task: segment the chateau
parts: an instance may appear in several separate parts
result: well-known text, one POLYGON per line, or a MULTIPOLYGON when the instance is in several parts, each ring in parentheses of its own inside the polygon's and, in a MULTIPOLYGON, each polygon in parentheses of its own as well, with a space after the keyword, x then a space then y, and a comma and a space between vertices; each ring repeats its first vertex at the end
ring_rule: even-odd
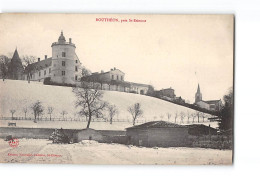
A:
POLYGON ((195 96, 195 102, 194 104, 202 108, 213 111, 220 111, 221 107, 222 107, 222 103, 221 100, 210 100, 206 101, 202 100, 202 93, 200 91, 200 87, 198 83, 197 93, 196 91, 195 96))
MULTIPOLYGON (((52 82, 65 84, 74 84, 78 81, 80 80, 82 74, 81 69, 81 64, 77 55, 75 51, 76 47, 72 42, 72 38, 69 38, 69 42, 66 42, 66 40, 63 34, 63 32, 61 32, 57 42, 52 43, 51 48, 52 46, 52 57, 48 58, 46 54, 44 60, 39 59, 38 57, 38 62, 33 63, 28 66, 29 67, 33 68, 32 72, 30 75, 30 80, 43 82, 44 78, 50 77, 52 82)), ((24 74, 23 78, 29 79, 27 75, 28 74, 24 74)))

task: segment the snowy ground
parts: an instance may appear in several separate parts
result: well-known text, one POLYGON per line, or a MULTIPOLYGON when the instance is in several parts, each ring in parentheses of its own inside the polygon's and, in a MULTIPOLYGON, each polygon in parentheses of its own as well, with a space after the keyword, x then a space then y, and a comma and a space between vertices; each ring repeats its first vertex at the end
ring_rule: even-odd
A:
POLYGON ((7 142, 0 138, 0 162, 9 163, 53 163, 57 164, 61 163, 66 164, 180 164, 178 165, 187 164, 219 164, 221 165, 232 164, 232 150, 220 150, 196 148, 150 148, 121 145, 119 144, 108 144, 98 143, 94 141, 82 141, 81 143, 71 144, 53 144, 49 141, 42 139, 20 139, 18 147, 14 148, 10 147, 7 142))
MULTIPOLYGON (((60 119, 64 117, 60 113, 64 110, 68 112, 68 113, 64 118, 69 119, 78 119, 83 118, 78 116, 78 110, 75 108, 74 103, 76 99, 72 92, 72 88, 68 87, 52 86, 44 85, 40 82, 31 82, 29 85, 27 81, 13 80, 7 80, 4 82, 0 80, 0 119, 4 117, 11 117, 10 109, 16 110, 13 117, 24 117, 23 108, 28 107, 27 117, 33 118, 33 114, 31 108, 32 104, 38 100, 41 101, 45 109, 43 116, 40 118, 49 118, 49 114, 47 112, 47 107, 50 106, 54 107, 54 111, 51 118, 60 119)), ((184 124, 188 122, 187 114, 196 113, 193 109, 188 108, 155 98, 143 95, 120 92, 112 91, 104 91, 104 95, 103 99, 111 104, 116 105, 119 110, 119 112, 114 119, 129 121, 129 123, 114 123, 122 125, 122 127, 118 127, 118 125, 111 125, 104 123, 97 122, 92 124, 93 129, 115 128, 112 130, 121 129, 131 126, 132 120, 127 108, 137 102, 141 103, 141 106, 144 113, 140 120, 144 122, 155 120, 161 120, 175 122, 176 112, 178 115, 176 122, 181 124, 180 112, 185 113, 185 116, 183 120, 184 124), (171 114, 171 118, 168 120, 167 113, 171 114)), ((85 127, 85 122, 50 122, 34 124, 29 121, 27 122, 18 122, 18 124, 28 126, 47 127, 54 126, 58 128, 62 126, 69 126, 66 124, 77 124, 85 127)), ((205 125, 211 125, 211 127, 216 127, 218 126, 217 122, 209 122, 206 118, 211 117, 209 114, 205 114, 205 125)), ((0 127, 6 124, 2 119, 0 122, 0 127)), ((194 121, 190 117, 189 122, 194 121)), ((202 122, 203 118, 200 118, 200 122, 202 122)), ((198 118, 194 118, 196 123, 197 119, 198 118)))

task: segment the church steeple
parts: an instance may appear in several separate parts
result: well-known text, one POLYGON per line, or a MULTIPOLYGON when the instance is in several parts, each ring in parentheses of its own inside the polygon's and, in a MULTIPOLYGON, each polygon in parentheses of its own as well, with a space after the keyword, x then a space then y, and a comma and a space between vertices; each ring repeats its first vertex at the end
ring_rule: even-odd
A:
POLYGON ((200 91, 200 87, 198 83, 197 91, 195 95, 195 103, 196 103, 202 100, 202 95, 200 91))
POLYGON ((200 93, 200 87, 198 83, 197 93, 200 93))

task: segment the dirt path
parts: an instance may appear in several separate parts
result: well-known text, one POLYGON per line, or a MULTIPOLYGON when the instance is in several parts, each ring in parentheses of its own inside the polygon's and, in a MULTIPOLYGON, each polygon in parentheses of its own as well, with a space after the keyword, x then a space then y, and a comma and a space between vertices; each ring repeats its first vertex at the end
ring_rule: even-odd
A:
POLYGON ((232 150, 220 150, 196 148, 150 148, 130 146, 115 144, 106 144, 93 141, 85 141, 74 144, 54 144, 50 141, 42 139, 21 139, 18 147, 14 148, 10 147, 7 141, 0 139, 0 162, 7 163, 26 163, 59 164, 171 164, 169 165, 176 164, 218 164, 223 165, 232 163, 232 150))

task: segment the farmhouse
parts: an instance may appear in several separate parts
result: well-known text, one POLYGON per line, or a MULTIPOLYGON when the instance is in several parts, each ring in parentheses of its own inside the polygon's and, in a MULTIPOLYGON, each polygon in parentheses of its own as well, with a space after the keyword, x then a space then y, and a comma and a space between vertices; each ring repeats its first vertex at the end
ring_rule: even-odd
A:
POLYGON ((124 92, 128 92, 140 94, 147 94, 147 93, 149 89, 150 85, 137 83, 125 81, 124 76, 125 78, 125 73, 122 71, 114 67, 109 71, 106 72, 102 71, 100 73, 96 72, 91 75, 83 77, 82 78, 81 80, 86 82, 91 83, 97 85, 94 87, 97 87, 101 89, 102 90, 108 90, 124 92))
POLYGON ((128 128, 126 128, 126 134, 128 138, 130 144, 141 146, 153 147, 155 146, 162 147, 166 147, 183 146, 187 145, 188 139, 188 128, 185 126, 180 125, 164 121, 151 121, 153 122, 149 122, 139 125, 128 128))

